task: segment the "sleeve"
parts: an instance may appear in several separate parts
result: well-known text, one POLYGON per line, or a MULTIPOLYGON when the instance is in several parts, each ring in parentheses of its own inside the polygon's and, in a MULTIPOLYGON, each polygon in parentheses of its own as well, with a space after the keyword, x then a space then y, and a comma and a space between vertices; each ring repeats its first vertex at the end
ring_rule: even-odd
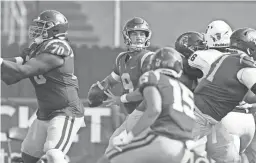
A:
POLYGON ((151 57, 153 57, 154 52, 149 51, 149 52, 146 53, 141 57, 140 62, 140 68, 142 73, 144 73, 149 70, 148 66, 150 65, 151 57))
POLYGON ((184 74, 185 74, 191 78, 191 79, 196 80, 194 79, 199 79, 203 77, 203 73, 200 69, 189 66, 188 61, 189 60, 185 59, 183 61, 183 68, 184 74))
POLYGON ((56 39, 52 39, 54 40, 51 40, 45 43, 41 48, 41 53, 48 53, 59 56, 63 58, 68 57, 68 56, 73 57, 73 51, 68 42, 64 40, 56 39))
POLYGON ((256 68, 242 68, 242 69, 238 71, 237 75, 237 79, 240 80, 238 81, 244 85, 255 94, 256 94, 256 68))
POLYGON ((200 52, 196 52, 194 53, 189 57, 188 61, 188 65, 191 67, 196 68, 202 70, 204 66, 205 67, 207 66, 207 62, 203 59, 202 60, 201 54, 200 52))
POLYGON ((157 87, 158 82, 160 78, 160 74, 157 72, 153 71, 149 71, 145 73, 140 77, 139 82, 139 90, 141 93, 142 95, 143 93, 143 91, 145 87, 150 86, 155 86, 157 87))
POLYGON ((111 72, 111 76, 117 81, 118 81, 122 80, 120 78, 120 71, 119 73, 120 65, 120 61, 122 57, 125 53, 126 52, 123 52, 119 54, 116 58, 112 73, 111 72))

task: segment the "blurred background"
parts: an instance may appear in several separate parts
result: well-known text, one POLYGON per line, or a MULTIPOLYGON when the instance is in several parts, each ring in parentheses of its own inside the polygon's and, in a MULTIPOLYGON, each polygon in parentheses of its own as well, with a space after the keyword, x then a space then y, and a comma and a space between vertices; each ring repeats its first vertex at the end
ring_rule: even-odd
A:
MULTIPOLYGON (((75 52, 75 74, 79 80, 80 89, 79 93, 81 98, 85 100, 89 88, 96 80, 101 80, 111 72, 115 58, 121 51, 125 50, 121 33, 122 28, 126 21, 136 16, 144 18, 149 24, 153 32, 150 49, 154 51, 157 47, 168 46, 173 46, 176 39, 179 35, 187 31, 195 31, 204 32, 207 26, 211 21, 219 19, 225 20, 233 29, 244 27, 255 27, 256 2, 205 2, 179 2, 165 1, 161 2, 147 1, 89 1, 20 1, 1 1, 1 53, 2 57, 11 57, 18 56, 22 49, 28 46, 29 41, 27 33, 28 27, 32 19, 36 18, 42 10, 51 9, 58 10, 66 16, 69 22, 69 37, 75 52)), ((73 163, 95 163, 97 159, 101 156, 107 144, 109 137, 115 128, 122 122, 124 115, 118 108, 97 108, 86 110, 86 121, 87 126, 82 128, 68 155, 73 163)), ((28 80, 23 80, 16 85, 7 86, 1 81, 1 139, 0 162, 7 162, 7 140, 6 133, 10 127, 17 126, 23 128, 28 127, 34 117, 34 113, 36 106, 35 96, 33 87, 28 80)), ((20 142, 12 141, 13 154, 19 154, 20 142)), ((119 85, 114 92, 118 94, 121 87, 119 85)))

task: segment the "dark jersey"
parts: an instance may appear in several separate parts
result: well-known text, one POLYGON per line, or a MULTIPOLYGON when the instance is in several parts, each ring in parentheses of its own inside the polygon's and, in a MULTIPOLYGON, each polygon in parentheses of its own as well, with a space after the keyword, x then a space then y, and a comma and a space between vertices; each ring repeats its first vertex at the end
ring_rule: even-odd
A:
POLYGON ((36 95, 38 103, 38 108, 37 115, 38 119, 44 120, 48 120, 52 118, 57 115, 61 114, 78 117, 82 117, 84 112, 83 104, 81 102, 78 96, 78 82, 77 77, 73 74, 74 70, 74 55, 72 49, 67 41, 58 39, 51 39, 44 42, 36 46, 33 46, 27 59, 30 59, 44 53, 46 53, 58 56, 64 59, 64 64, 44 74, 36 76, 30 77, 30 79, 35 88, 36 95))
MULTIPOLYGON (((113 70, 115 74, 119 76, 123 86, 123 94, 129 93, 132 92, 138 88, 138 84, 139 78, 143 73, 142 68, 144 61, 148 59, 151 54, 153 54, 153 52, 147 50, 143 50, 141 51, 137 51, 131 52, 129 51, 121 53, 117 56, 115 65, 114 70, 113 70)), ((140 101, 136 102, 123 103, 126 109, 129 114, 142 102, 140 101)))
POLYGON ((151 128, 154 133, 166 136, 170 138, 175 139, 183 140, 192 139, 192 130, 195 124, 194 107, 193 94, 186 86, 176 79, 163 74, 157 70, 147 72, 141 76, 140 81, 140 90, 143 94, 143 89, 148 86, 152 86, 156 87, 159 91, 161 95, 162 99, 162 111, 156 121, 152 124, 151 128))
POLYGON ((205 114, 209 115, 215 119, 215 120, 219 121, 236 107, 243 99, 248 90, 248 88, 238 80, 237 75, 240 70, 247 67, 250 67, 250 62, 244 60, 242 56, 245 54, 238 54, 236 55, 234 54, 230 55, 226 54, 213 63, 209 72, 205 79, 202 80, 194 91, 195 101, 196 106, 205 114))

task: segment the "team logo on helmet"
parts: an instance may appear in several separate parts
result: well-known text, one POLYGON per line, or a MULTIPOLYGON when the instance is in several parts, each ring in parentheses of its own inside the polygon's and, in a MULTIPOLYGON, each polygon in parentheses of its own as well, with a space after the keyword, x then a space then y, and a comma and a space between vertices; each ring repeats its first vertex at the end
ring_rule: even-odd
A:
POLYGON ((187 48, 188 44, 189 39, 187 35, 184 35, 180 40, 180 44, 186 46, 187 48))

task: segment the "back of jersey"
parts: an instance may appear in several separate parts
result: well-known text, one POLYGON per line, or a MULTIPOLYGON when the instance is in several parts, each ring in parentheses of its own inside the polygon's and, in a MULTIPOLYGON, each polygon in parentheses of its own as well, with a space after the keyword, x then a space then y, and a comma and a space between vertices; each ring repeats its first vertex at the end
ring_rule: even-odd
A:
POLYGON ((215 120, 220 121, 226 114, 234 109, 239 103, 241 101, 248 90, 247 87, 240 83, 237 77, 238 71, 247 66, 241 62, 241 58, 239 54, 236 54, 227 54, 218 59, 211 67, 211 68, 205 79, 202 80, 196 88, 194 92, 196 106, 205 114, 209 115, 215 119, 215 120))
POLYGON ((63 65, 52 70, 42 75, 31 77, 31 81, 35 88, 39 107, 38 113, 37 114, 39 119, 49 119, 57 114, 67 114, 71 116, 83 116, 83 107, 81 102, 78 96, 78 82, 77 77, 73 74, 74 70, 74 56, 73 51, 68 42, 64 40, 56 39, 43 42, 41 46, 33 53, 39 55, 43 53, 48 53, 60 57, 64 59, 64 63, 63 65))
POLYGON ((147 73, 148 79, 141 87, 146 86, 144 85, 149 85, 157 87, 161 95, 162 99, 162 112, 154 123, 151 127, 152 131, 157 134, 166 136, 173 139, 185 140, 192 139, 192 129, 194 128, 195 122, 194 117, 195 119, 194 112, 193 114, 194 108, 193 93, 184 85, 176 79, 163 74, 155 70, 156 71, 151 71, 147 73))

